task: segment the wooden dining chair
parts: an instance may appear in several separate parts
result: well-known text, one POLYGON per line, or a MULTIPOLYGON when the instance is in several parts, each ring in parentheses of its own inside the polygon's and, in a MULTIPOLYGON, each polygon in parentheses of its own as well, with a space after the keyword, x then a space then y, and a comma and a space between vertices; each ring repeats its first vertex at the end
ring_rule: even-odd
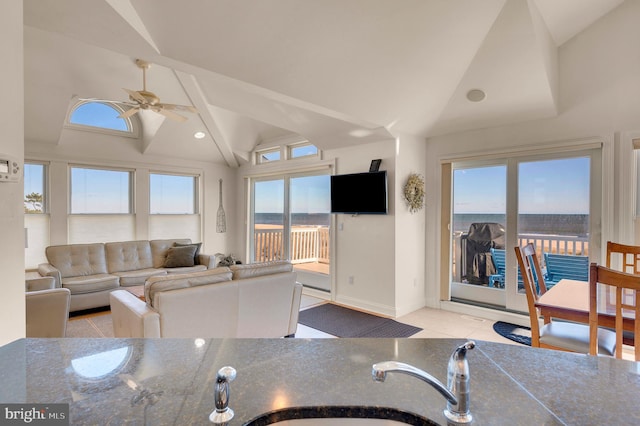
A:
MULTIPOLYGON (((622 358, 623 330, 623 310, 633 312, 634 316, 634 334, 638 337, 640 330, 640 305, 638 302, 638 293, 640 290, 640 275, 637 275, 613 270, 603 266, 599 266, 595 263, 591 263, 589 276, 590 296, 590 300, 589 323, 592 341, 589 354, 595 355, 600 354, 600 349, 596 344, 595 334, 598 326, 598 304, 599 294, 598 283, 601 287, 599 292, 609 292, 609 288, 615 289, 615 327, 616 349, 615 354, 616 358, 622 358), (633 296, 631 303, 623 294, 625 290, 632 292, 633 296)), ((634 349, 636 361, 640 361, 640 345, 635 345, 634 349)))
MULTIPOLYGON (((640 275, 640 246, 628 245, 607 241, 606 267, 615 270, 637 275, 640 275)), ((612 291, 606 291, 605 296, 607 307, 613 309, 615 296, 613 289, 609 289, 612 291)), ((633 294, 628 290, 623 290, 623 302, 629 303, 633 303, 633 294)), ((633 345, 633 336, 629 333, 625 333, 625 344, 633 345)))
MULTIPOLYGON (((590 350, 590 327, 585 324, 550 320, 540 327, 539 322, 540 315, 535 304, 539 297, 547 291, 541 267, 533 244, 529 243, 523 247, 515 247, 516 255, 520 269, 526 294, 531 326, 531 346, 544 348, 588 354, 590 350)), ((615 350, 615 333, 609 330, 597 329, 597 337, 600 353, 613 355, 615 350)))
POLYGON ((608 241, 607 244, 606 263, 606 267, 612 269, 636 275, 640 275, 640 246, 628 245, 608 241))

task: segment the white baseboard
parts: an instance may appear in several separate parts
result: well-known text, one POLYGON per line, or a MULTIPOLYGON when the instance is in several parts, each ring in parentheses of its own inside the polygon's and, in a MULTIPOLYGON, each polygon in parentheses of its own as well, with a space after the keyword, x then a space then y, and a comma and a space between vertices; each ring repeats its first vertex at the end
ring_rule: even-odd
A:
POLYGON ((303 295, 314 297, 325 300, 331 300, 331 294, 328 292, 315 289, 306 287, 303 287, 303 295))
POLYGON ((373 304, 368 302, 365 302, 359 299, 352 298, 350 297, 340 296, 335 299, 335 302, 340 304, 358 309, 380 315, 395 318, 396 314, 394 307, 386 305, 373 304))
POLYGON ((440 309, 453 312, 475 316, 497 321, 503 321, 522 326, 529 327, 530 325, 530 320, 528 315, 521 314, 503 311, 477 306, 457 302, 447 301, 440 301, 440 309))

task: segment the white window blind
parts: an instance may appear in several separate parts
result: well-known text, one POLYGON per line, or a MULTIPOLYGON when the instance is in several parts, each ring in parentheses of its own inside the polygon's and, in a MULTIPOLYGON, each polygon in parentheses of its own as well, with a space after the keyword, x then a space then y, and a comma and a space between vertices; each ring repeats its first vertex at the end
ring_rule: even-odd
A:
POLYGON ((164 215, 149 215, 149 239, 189 238, 194 242, 201 242, 201 218, 200 214, 188 215, 181 214, 177 215, 162 214, 164 215))
POLYGON ((135 215, 93 215, 68 215, 69 244, 122 241, 135 240, 135 215))

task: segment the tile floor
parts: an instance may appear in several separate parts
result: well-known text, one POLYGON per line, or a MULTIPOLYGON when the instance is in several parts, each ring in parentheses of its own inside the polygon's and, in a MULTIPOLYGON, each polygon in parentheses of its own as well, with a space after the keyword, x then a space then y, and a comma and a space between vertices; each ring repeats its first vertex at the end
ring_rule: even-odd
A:
MULTIPOLYGON (((465 338, 512 344, 519 344, 497 334, 493 329, 494 320, 430 308, 423 308, 394 320, 422 328, 422 331, 410 337, 412 338, 465 338)), ((306 326, 299 324, 296 334, 296 338, 332 338, 333 336, 306 326)), ((302 309, 322 303, 326 301, 303 294, 302 309)))
MULTIPOLYGON (((520 344, 503 337, 496 333, 493 329, 494 320, 453 312, 425 307, 394 320, 424 329, 409 338, 460 338, 481 340, 516 345, 520 344)), ((295 338, 332 338, 336 337, 300 324, 299 323, 295 338)), ((304 294, 300 309, 304 309, 326 301, 304 294)), ((622 359, 633 361, 634 355, 632 347, 624 346, 622 359)))

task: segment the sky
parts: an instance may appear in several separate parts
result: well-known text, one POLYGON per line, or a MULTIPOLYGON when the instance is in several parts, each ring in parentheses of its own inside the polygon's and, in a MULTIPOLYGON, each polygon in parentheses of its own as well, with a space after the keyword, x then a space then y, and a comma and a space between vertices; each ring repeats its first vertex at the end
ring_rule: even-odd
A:
POLYGON ((70 118, 71 123, 124 131, 128 131, 127 122, 123 119, 118 117, 119 113, 113 107, 97 102, 89 102, 81 105, 75 109, 70 118))
MULTIPOLYGON (((291 178, 290 184, 291 210, 292 213, 330 213, 330 178, 328 174, 323 175, 298 177, 291 178)), ((282 213, 284 208, 284 179, 276 179, 267 181, 257 181, 255 184, 255 212, 260 213, 282 213)))
MULTIPOLYGON (((587 156, 578 158, 560 159, 530 162, 520 162, 518 166, 518 208, 520 214, 589 214, 589 190, 590 160, 587 156)), ((476 213, 506 214, 506 183, 507 165, 454 170, 454 214, 476 213)))

